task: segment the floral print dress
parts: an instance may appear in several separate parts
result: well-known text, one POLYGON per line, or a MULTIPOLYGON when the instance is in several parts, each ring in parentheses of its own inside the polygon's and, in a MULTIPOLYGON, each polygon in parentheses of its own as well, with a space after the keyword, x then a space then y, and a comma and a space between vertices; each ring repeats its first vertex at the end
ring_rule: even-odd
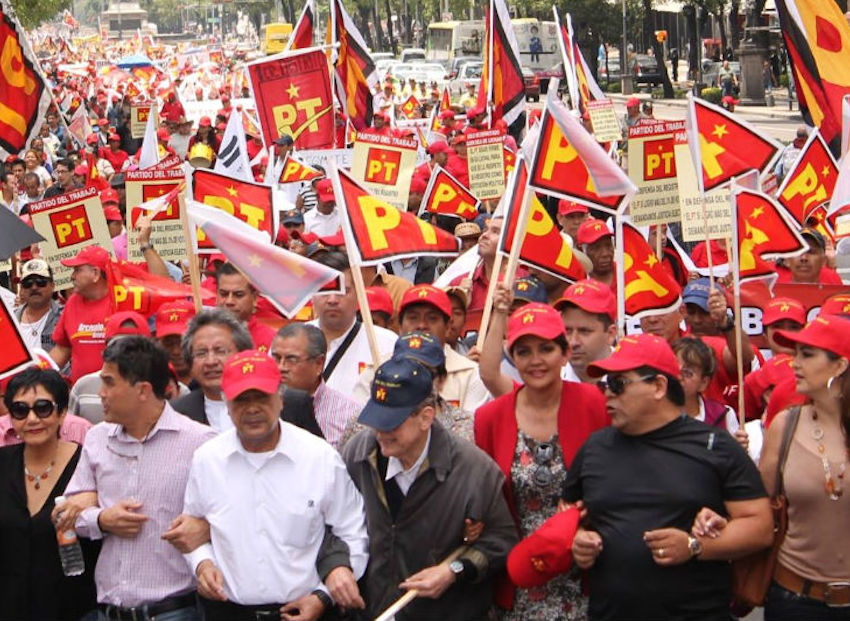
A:
MULTIPOLYGON (((521 538, 525 538, 542 525, 545 520, 555 514, 567 472, 557 434, 545 443, 540 443, 519 430, 511 471, 514 500, 518 513, 521 538)), ((498 617, 503 621, 581 621, 587 619, 587 598, 583 596, 579 577, 580 571, 575 566, 566 574, 561 574, 542 586, 529 589, 517 589, 513 609, 499 611, 498 617)))

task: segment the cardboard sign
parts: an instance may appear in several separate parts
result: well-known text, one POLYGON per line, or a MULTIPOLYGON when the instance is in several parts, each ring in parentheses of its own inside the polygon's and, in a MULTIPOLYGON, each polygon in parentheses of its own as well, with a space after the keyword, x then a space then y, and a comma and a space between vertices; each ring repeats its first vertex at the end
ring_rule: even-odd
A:
POLYGON ((399 138, 367 132, 360 132, 354 144, 351 174, 373 195, 406 212, 408 198, 413 172, 415 167, 418 144, 416 140, 399 138))
POLYGON ((90 245, 97 245, 107 250, 114 258, 114 251, 98 191, 95 187, 86 187, 30 204, 30 211, 34 229, 46 239, 40 245, 43 257, 47 260, 53 271, 55 290, 69 289, 72 285, 70 277, 73 269, 60 264, 60 260, 74 257, 83 248, 90 245))
POLYGON ((505 181, 504 142, 502 133, 498 130, 487 130, 469 134, 467 141, 467 155, 470 185, 470 190, 479 200, 497 199, 501 197, 505 189, 505 181))
POLYGON ((340 148, 338 149, 315 149, 299 150, 297 153, 298 160, 309 166, 320 165, 326 167, 327 160, 333 160, 337 167, 341 169, 351 169, 353 162, 353 148, 340 148))
MULTIPOLYGON (((143 254, 139 249, 138 233, 135 229, 135 224, 142 212, 134 206, 166 194, 184 181, 184 173, 182 169, 129 171, 125 173, 126 189, 127 220, 125 225, 128 232, 128 260, 135 262, 145 261, 143 254)), ((179 201, 174 199, 165 210, 155 215, 153 219, 150 242, 164 261, 177 261, 189 259, 183 232, 179 201)))
POLYGON ((633 197, 629 207, 632 222, 637 226, 651 225, 676 221, 680 220, 679 188, 674 147, 674 138, 676 133, 685 131, 685 121, 677 121, 652 124, 639 124, 629 128, 628 151, 628 175, 640 191, 633 197))
POLYGON ((134 139, 140 139, 144 138, 146 128, 150 113, 156 114, 155 108, 150 102, 142 104, 132 104, 130 108, 130 123, 131 137, 134 139))
POLYGON ((622 134, 613 103, 610 99, 605 99, 601 100, 587 101, 587 110, 589 114, 592 128, 594 136, 597 141, 602 143, 621 140, 622 134))
POLYGON ((696 174, 689 146, 684 131, 676 134, 674 150, 679 190, 682 230, 683 241, 698 242, 713 239, 732 237, 732 224, 730 194, 729 188, 719 188, 706 192, 704 199, 700 195, 696 174), (705 230, 706 224, 709 230, 707 236, 705 230), (705 215, 703 211, 703 202, 705 206, 705 215))

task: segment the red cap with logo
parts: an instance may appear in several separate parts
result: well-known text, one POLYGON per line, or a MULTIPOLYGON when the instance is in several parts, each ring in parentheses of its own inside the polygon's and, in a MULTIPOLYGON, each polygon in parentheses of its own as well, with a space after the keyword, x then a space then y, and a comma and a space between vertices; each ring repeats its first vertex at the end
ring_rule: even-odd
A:
POLYGON ((178 300, 162 304, 159 308, 155 316, 155 325, 156 337, 161 338, 171 335, 183 335, 187 329, 189 321, 196 315, 194 303, 184 300, 178 300))
POLYGON ((520 338, 527 335, 532 335, 549 341, 560 335, 565 335, 565 329, 560 314, 553 308, 546 304, 537 302, 527 304, 514 312, 509 318, 508 325, 507 347, 510 350, 515 342, 520 338))
POLYGON ((590 218, 582 223, 579 227, 577 233, 577 240, 578 244, 592 244, 605 236, 613 237, 613 234, 604 221, 594 218, 590 218))
POLYGON ((147 337, 151 337, 151 332, 145 317, 133 311, 122 311, 112 314, 108 319, 104 329, 105 335, 105 339, 108 340, 118 335, 139 335, 147 337), (126 323, 133 324, 125 326, 126 323))
POLYGON ((73 267, 85 265, 91 265, 100 269, 105 270, 110 258, 108 251, 98 246, 93 245, 89 245, 80 250, 75 257, 67 259, 63 259, 59 262, 66 267, 73 267))
POLYGON ((680 366, 677 358, 668 342, 660 337, 646 333, 634 335, 629 335, 620 340, 610 357, 594 362, 587 366, 587 372, 590 377, 599 377, 612 372, 624 372, 646 366, 676 378, 680 377, 680 366))
POLYGON ((392 317, 394 313, 394 307, 392 299, 389 293, 383 287, 375 286, 365 287, 368 306, 370 311, 375 312, 383 312, 392 317))
POLYGON ((446 292, 431 285, 427 284, 420 284, 409 288, 405 292, 402 298, 399 308, 399 315, 401 316, 407 307, 416 304, 428 304, 435 307, 447 317, 451 317, 452 313, 451 303, 446 292))
POLYGON ((562 311, 568 305, 573 305, 586 312, 596 314, 605 314, 615 323, 617 314, 616 305, 616 299, 610 287, 594 279, 584 279, 573 284, 567 288, 562 298, 557 301, 554 306, 557 310, 562 311))
POLYGON ((102 205, 112 204, 117 205, 120 203, 118 192, 112 188, 106 188, 100 192, 100 196, 102 205))
POLYGON ((333 189, 332 183, 330 179, 322 179, 317 182, 315 187, 319 200, 323 202, 332 202, 336 200, 333 189))
POLYGON ((103 208, 104 215, 107 222, 113 221, 117 221, 119 222, 123 221, 120 211, 118 207, 114 205, 108 205, 103 208))
POLYGON ((824 302, 819 312, 820 315, 834 315, 850 317, 850 294, 841 293, 832 296, 826 300, 824 302))
POLYGON ((565 199, 561 199, 558 203, 558 211, 559 215, 568 215, 574 213, 579 213, 588 214, 589 210, 587 206, 576 202, 565 199))
POLYGON ((828 351, 842 357, 850 359, 850 338, 846 338, 850 331, 850 320, 834 315, 819 315, 798 332, 780 330, 774 335, 774 339, 779 345, 794 348, 797 344, 810 346, 828 351))
POLYGON ((86 143, 90 145, 99 143, 98 142, 98 135, 96 134, 89 134, 86 138, 86 143))
POLYGON ((579 511, 574 507, 556 514, 544 522, 541 526, 512 549, 507 560, 507 570, 513 584, 521 588, 529 588, 541 586, 559 574, 567 572, 572 564, 571 546, 579 525, 579 511))
POLYGON ((277 393, 281 379, 281 375, 276 363, 269 355, 258 350, 247 350, 238 353, 229 358, 224 366, 221 385, 223 393, 228 401, 232 401, 241 394, 249 390, 258 390, 267 394, 277 393))
POLYGON ((767 304, 763 310, 763 318, 762 322, 765 327, 782 320, 790 319, 802 326, 806 323, 806 311, 804 306, 796 299, 785 297, 778 297, 773 299, 767 304))

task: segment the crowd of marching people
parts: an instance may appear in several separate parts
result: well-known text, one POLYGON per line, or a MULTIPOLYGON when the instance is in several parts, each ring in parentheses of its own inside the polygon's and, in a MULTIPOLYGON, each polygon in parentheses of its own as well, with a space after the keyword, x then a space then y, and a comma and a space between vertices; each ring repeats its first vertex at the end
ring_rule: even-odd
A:
MULTIPOLYGON (((338 189, 324 173, 297 186, 272 243, 340 272, 344 289, 318 292, 298 317, 286 320, 224 253, 205 256, 201 295, 164 303, 149 312, 113 311, 110 263, 128 257, 128 226, 136 227, 145 270, 178 283, 191 281, 189 266, 164 260, 150 241, 150 218, 128 224, 125 174, 138 169, 141 140, 131 138, 128 94, 74 79, 91 132, 79 145, 55 106, 26 150, 2 162, 0 206, 29 224, 29 205, 79 188, 97 187, 112 241, 110 250, 91 244, 60 263, 71 272, 72 288, 57 290, 53 267, 35 244, 17 253, 0 291, 14 313, 20 336, 40 360, 0 383, 0 621, 195 621, 372 619, 391 608, 399 620, 730 620, 748 613, 736 582, 741 563, 771 549, 776 555, 762 596, 766 621, 850 620, 850 494, 844 495, 850 442, 850 291, 828 297, 815 312, 793 297, 773 297, 762 311, 766 348, 739 339, 731 279, 702 275, 706 267, 729 263, 725 241, 701 242, 685 253, 662 224, 646 233, 682 299, 673 309, 642 317, 636 334, 619 334, 616 237, 604 214, 573 201, 550 199, 545 204, 588 276, 572 284, 528 265, 507 276, 497 253, 505 218, 486 201, 474 219, 425 214, 475 257, 471 271, 445 279, 449 262, 424 255, 360 267, 346 247, 338 189), (787 524, 775 540, 776 498, 785 499, 787 524), (67 547, 79 542, 81 568, 67 571, 67 547)), ((412 96, 419 106, 406 118, 435 118, 425 158, 413 172, 407 209, 417 215, 436 166, 469 187, 467 140, 490 125, 473 87, 455 104, 430 85, 389 78, 378 84, 372 100, 373 126, 359 132, 415 139, 417 131, 397 123, 412 96)), ((216 113, 188 121, 178 86, 163 97, 155 149, 199 169, 213 166, 234 108, 226 91, 210 88, 216 113)), ((840 285, 832 240, 815 225, 800 231, 808 250, 775 266, 780 283, 840 285)), ((244 126, 254 180, 275 183, 295 145, 292 135, 281 135, 267 151, 259 132, 244 126)), ((354 140, 344 114, 337 110, 340 147, 354 140)), ((651 106, 642 113, 628 101, 627 126, 652 117, 651 106)), ((506 123, 497 121, 506 150, 519 151, 506 123)))

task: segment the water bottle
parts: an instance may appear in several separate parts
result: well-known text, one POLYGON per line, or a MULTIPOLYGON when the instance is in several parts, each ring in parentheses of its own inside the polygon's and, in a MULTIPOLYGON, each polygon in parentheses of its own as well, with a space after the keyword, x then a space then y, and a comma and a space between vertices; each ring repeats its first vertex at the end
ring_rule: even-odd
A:
MULTIPOLYGON (((57 531, 57 537, 59 554, 63 570, 65 576, 77 576, 82 574, 85 570, 85 564, 81 548, 75 530, 70 529, 63 531, 57 531)), ((67 501, 64 496, 58 496, 55 500, 56 507, 63 504, 67 501)))

